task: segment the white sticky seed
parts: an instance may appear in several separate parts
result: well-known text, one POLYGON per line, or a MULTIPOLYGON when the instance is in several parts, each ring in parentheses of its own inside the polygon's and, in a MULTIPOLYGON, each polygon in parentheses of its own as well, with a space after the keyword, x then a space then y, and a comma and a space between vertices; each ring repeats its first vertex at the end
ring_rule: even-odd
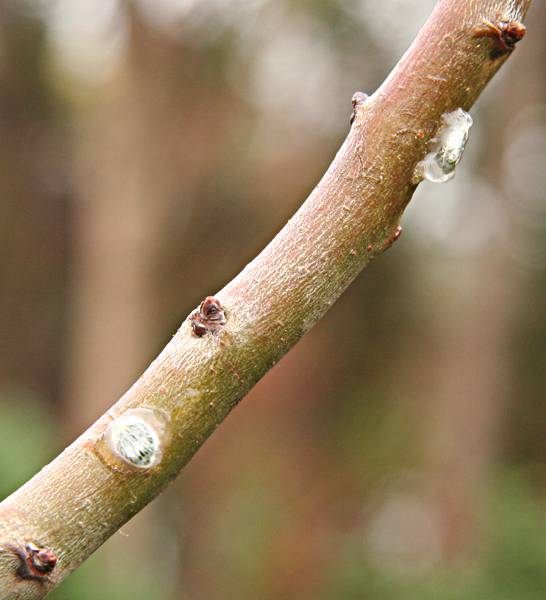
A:
POLYGON ((108 449, 115 457, 132 466, 139 469, 148 469, 154 467, 160 462, 162 455, 162 442, 165 426, 152 409, 144 408, 128 410, 109 424, 104 435, 105 444, 108 449))
POLYGON ((414 179, 418 181, 422 179, 437 183, 443 183, 453 178, 456 166, 461 160, 473 121, 469 113, 459 108, 451 112, 442 114, 442 124, 436 136, 431 142, 431 150, 416 167, 414 179))

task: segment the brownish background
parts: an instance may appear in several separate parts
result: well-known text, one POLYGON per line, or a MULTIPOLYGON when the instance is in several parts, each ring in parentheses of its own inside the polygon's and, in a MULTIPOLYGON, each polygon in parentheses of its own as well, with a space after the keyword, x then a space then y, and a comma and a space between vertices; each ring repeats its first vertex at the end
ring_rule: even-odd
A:
MULTIPOLYGON (((392 250, 372 264, 317 326, 251 393, 205 445, 175 484, 50 596, 56 600, 368 599, 373 600, 544 600, 546 587, 545 307, 546 273, 545 9, 536 1, 528 19, 528 35, 472 111, 474 122, 466 154, 452 183, 421 185, 404 218, 404 235, 392 250)), ((138 1, 4 0, 0 3, 0 495, 8 495, 98 417, 138 376, 202 297, 219 289, 265 245, 312 189, 347 132, 351 95, 357 89, 373 92, 405 49, 435 3, 429 0, 142 0, 138 1)))

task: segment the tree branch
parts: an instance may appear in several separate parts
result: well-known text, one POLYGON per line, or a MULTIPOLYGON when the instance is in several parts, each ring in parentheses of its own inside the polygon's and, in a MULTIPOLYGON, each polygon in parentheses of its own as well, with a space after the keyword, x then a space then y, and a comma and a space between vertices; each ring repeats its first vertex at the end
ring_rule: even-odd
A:
POLYGON ((442 0, 387 80, 370 98, 355 97, 355 118, 347 138, 325 175, 300 209, 261 254, 214 298, 207 299, 182 325, 177 334, 131 389, 94 425, 30 481, 0 504, 0 599, 41 599, 170 482, 238 401, 279 360, 326 311, 372 258, 388 248, 399 235, 398 222, 416 187, 411 179, 416 165, 427 153, 427 144, 441 125, 441 115, 459 107, 468 110, 524 33, 521 22, 531 0, 442 0))

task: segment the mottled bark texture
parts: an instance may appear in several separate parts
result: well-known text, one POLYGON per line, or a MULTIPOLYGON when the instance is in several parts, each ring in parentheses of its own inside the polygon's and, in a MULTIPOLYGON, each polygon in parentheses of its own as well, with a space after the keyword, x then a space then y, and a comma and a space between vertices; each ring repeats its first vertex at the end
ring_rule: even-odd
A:
POLYGON ((416 187, 410 182, 415 165, 425 155, 427 142, 435 133, 443 113, 461 107, 468 110, 497 69, 512 52, 529 0, 442 0, 436 8, 410 48, 381 87, 370 97, 356 102, 354 121, 348 136, 325 175, 305 203, 263 252, 216 296, 226 324, 201 307, 203 331, 195 332, 195 319, 186 319, 172 341, 128 392, 110 410, 48 466, 0 505, 0 598, 13 600, 42 598, 169 483, 244 394, 281 358, 333 303, 373 256, 388 248, 397 237, 399 220, 416 187), (141 407, 152 408, 167 427, 161 441, 161 462, 149 469, 133 467, 118 457, 110 456, 103 434, 111 422, 128 410, 141 407))

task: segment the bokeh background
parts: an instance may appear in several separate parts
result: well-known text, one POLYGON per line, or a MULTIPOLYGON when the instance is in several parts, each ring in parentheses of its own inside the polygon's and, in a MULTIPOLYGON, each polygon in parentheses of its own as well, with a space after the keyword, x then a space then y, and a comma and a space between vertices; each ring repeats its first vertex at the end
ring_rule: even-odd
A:
MULTIPOLYGON (((474 124, 464 158, 452 183, 421 184, 403 220, 404 236, 391 250, 370 266, 327 315, 239 405, 170 488, 123 529, 50 596, 55 600, 369 599, 374 600, 544 600, 546 593, 546 378, 546 202, 545 135, 546 5, 536 1, 528 17, 528 35, 473 109, 474 124)), ((1 0, 0 5, 0 497, 11 493, 96 419, 136 379, 202 298, 222 287, 268 242, 304 199, 328 165, 347 132, 352 92, 376 90, 436 4, 431 0, 1 0)))

